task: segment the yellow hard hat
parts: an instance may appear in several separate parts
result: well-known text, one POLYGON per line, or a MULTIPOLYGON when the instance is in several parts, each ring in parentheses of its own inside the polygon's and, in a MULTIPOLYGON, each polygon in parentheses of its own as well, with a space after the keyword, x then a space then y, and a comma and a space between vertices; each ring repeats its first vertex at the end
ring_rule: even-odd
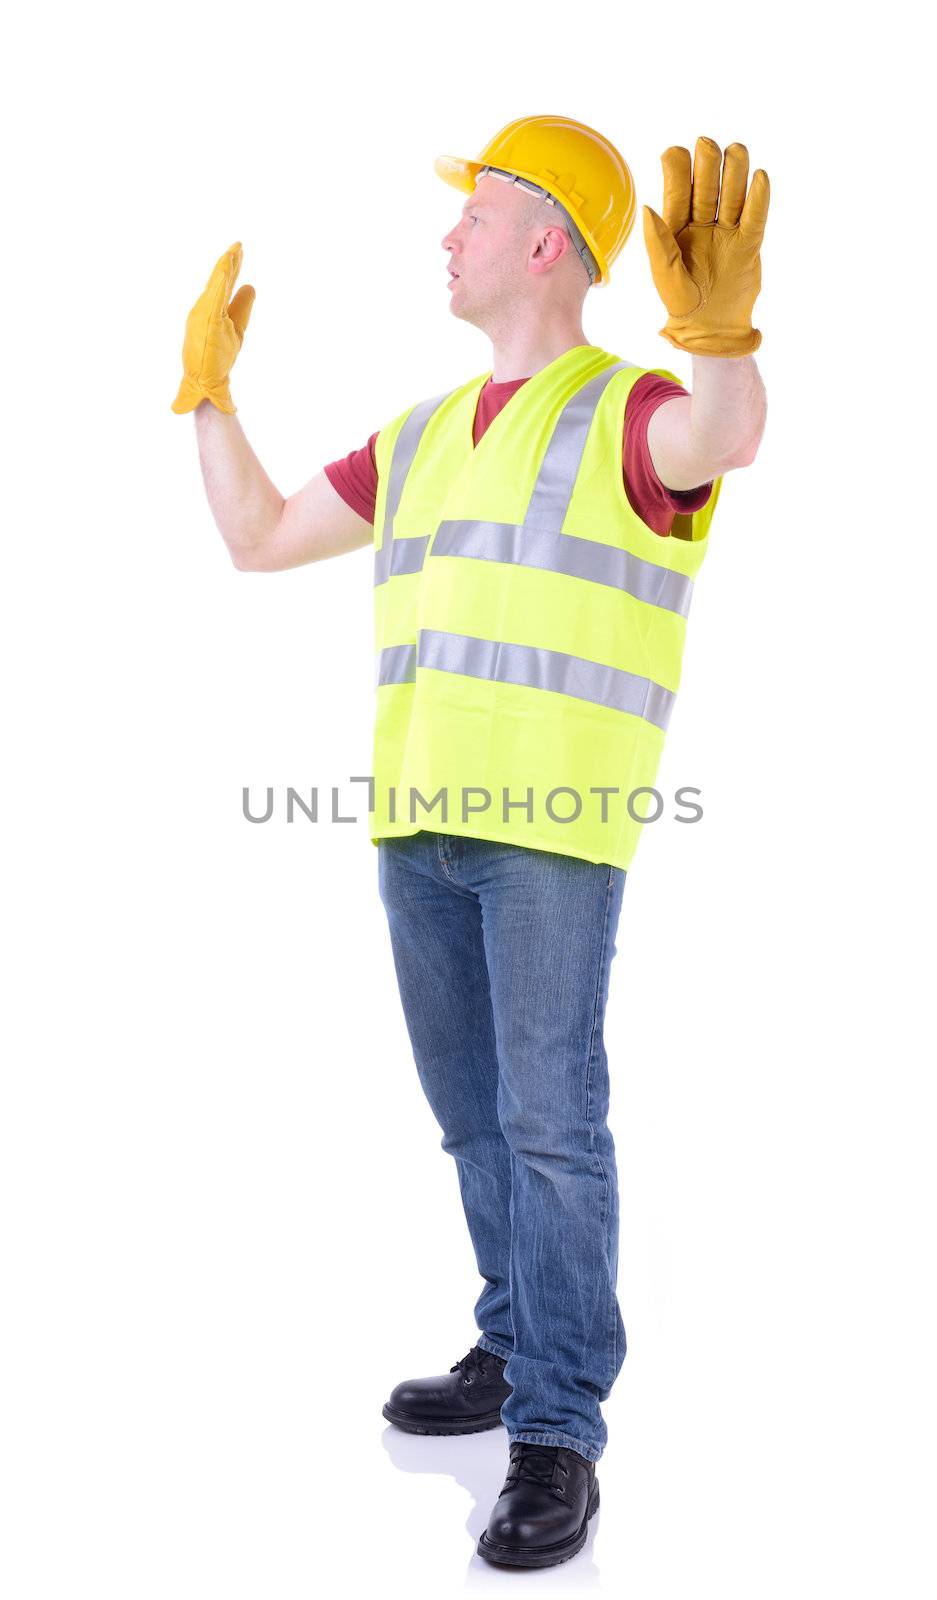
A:
MULTIPOLYGON (((580 122, 562 116, 529 116, 510 122, 486 145, 478 159, 441 156, 434 161, 437 174, 455 187, 470 193, 483 169, 504 173, 544 191, 567 213, 593 256, 600 284, 609 282, 609 268, 630 234, 636 211, 636 196, 631 172, 617 149, 602 134, 580 122)), ((580 250, 591 277, 590 263, 580 250)), ((574 231, 570 230, 575 244, 579 247, 574 231)))

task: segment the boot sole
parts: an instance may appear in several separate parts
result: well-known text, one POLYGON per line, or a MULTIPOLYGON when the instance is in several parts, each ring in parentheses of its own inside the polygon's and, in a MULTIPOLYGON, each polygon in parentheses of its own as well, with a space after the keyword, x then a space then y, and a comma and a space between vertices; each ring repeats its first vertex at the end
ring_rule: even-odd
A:
POLYGON ((499 1410, 481 1414, 474 1418, 448 1419, 416 1419, 385 1404, 381 1410, 384 1418, 402 1430, 413 1434, 428 1435, 459 1435, 488 1430, 503 1425, 499 1410))
POLYGON ((486 1534, 482 1534, 477 1546, 477 1553, 490 1563, 498 1565, 529 1567, 544 1567, 559 1564, 570 1559, 584 1546, 588 1532, 588 1522, 599 1507, 599 1487, 596 1479, 588 1504, 586 1515, 580 1528, 566 1540, 549 1546, 537 1547, 513 1547, 496 1545, 487 1541, 486 1534))

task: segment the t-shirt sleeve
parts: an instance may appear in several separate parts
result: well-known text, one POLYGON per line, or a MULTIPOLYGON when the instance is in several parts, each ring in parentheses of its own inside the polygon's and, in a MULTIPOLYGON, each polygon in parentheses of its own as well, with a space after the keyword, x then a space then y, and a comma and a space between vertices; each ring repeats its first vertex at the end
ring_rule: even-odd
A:
POLYGON ((713 481, 685 491, 673 490, 662 484, 654 468, 647 441, 648 422, 657 406, 669 399, 686 395, 688 391, 681 385, 654 373, 645 373, 634 383, 626 403, 623 436, 623 464, 625 492, 632 509, 658 535, 670 535, 675 514, 698 511, 708 502, 713 486, 713 481))
POLYGON ((324 470, 329 481, 342 498, 363 518, 373 525, 374 520, 378 481, 375 453, 375 443, 378 436, 376 431, 370 437, 366 445, 326 465, 324 470))

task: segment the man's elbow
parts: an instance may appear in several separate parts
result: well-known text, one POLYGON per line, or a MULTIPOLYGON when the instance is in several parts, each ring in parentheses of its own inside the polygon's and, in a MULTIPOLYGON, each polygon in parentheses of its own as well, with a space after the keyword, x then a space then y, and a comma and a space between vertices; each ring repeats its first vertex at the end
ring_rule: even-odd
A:
POLYGON ((232 563, 238 571, 257 572, 276 570, 276 564, 273 553, 273 545, 270 536, 258 539, 254 543, 229 546, 229 553, 232 563))
POLYGON ((232 564, 239 571, 249 571, 256 570, 254 553, 250 550, 229 548, 229 553, 232 564))
POLYGON ((742 443, 729 453, 725 465, 725 470, 732 470, 751 465, 755 460, 764 432, 763 424, 757 432, 750 436, 742 443))
POLYGON ((751 465, 756 457, 760 440, 756 440, 751 444, 746 446, 735 453, 727 463, 725 470, 736 470, 751 465))

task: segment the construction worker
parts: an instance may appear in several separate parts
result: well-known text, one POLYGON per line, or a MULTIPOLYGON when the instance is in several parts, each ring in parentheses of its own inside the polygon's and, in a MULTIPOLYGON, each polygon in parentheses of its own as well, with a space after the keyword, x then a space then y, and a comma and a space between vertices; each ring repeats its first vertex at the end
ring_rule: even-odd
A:
POLYGON ((369 822, 404 1014, 421 1083, 456 1165, 464 1211, 484 1288, 473 1309, 479 1336, 446 1373, 397 1383, 383 1413, 410 1433, 455 1435, 506 1425, 509 1469, 477 1551, 494 1564, 549 1567, 581 1550, 598 1500, 596 1466, 608 1439, 601 1410, 625 1358, 626 1336, 617 1296, 618 1195, 603 1022, 622 895, 678 685, 689 602, 724 475, 753 461, 763 431, 766 399, 753 357, 762 336, 751 324, 770 189, 760 168, 749 183, 746 147, 705 139, 664 152, 662 213, 643 207, 643 228, 653 279, 668 314, 661 334, 693 359, 692 392, 665 368, 645 369, 587 342, 581 308, 591 287, 605 285, 636 216, 634 184, 625 160, 601 133, 565 117, 525 117, 509 124, 473 160, 439 157, 435 170, 467 197, 442 245, 448 257, 450 311, 489 337, 493 367, 448 392, 409 407, 286 499, 267 477, 237 421, 228 381, 254 302, 250 285, 234 293, 242 246, 224 252, 187 322, 176 412, 194 411, 207 497, 236 567, 250 571, 281 570, 373 544, 377 700, 369 822))

